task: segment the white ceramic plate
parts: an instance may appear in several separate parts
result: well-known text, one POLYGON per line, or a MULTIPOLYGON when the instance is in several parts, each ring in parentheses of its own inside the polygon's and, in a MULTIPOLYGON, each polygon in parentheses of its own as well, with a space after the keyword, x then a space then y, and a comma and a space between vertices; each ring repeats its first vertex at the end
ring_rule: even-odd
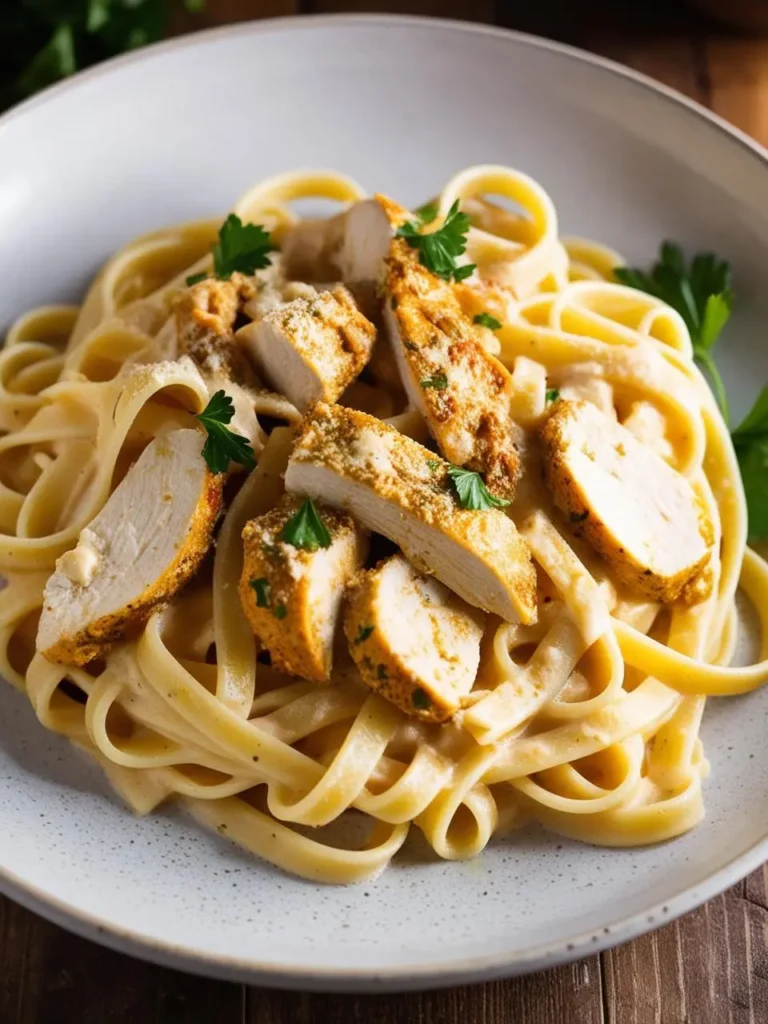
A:
MULTIPOLYGON (((768 167, 764 151, 678 95, 587 54, 511 33, 435 21, 374 17, 340 17, 265 22, 196 36, 114 62, 31 101, 0 121, 0 323, 41 301, 75 299, 106 255, 137 233, 168 223, 224 210, 256 178, 295 166, 332 166, 411 205, 434 193, 452 172, 472 162, 510 163, 539 178, 557 203, 564 232, 590 235, 646 261, 664 236, 714 249, 734 263, 739 304, 722 353, 725 379, 739 414, 768 375, 766 264, 768 167)), ((764 738, 768 693, 710 703, 702 735, 713 770, 705 789, 709 817, 694 833, 673 843, 642 850, 601 850, 537 833, 498 843, 472 863, 427 863, 417 847, 374 884, 324 889, 281 875, 171 810, 146 820, 135 819, 111 796, 98 771, 58 739, 42 731, 22 697, 4 687, 0 692, 0 885, 7 894, 73 930, 117 948, 191 970, 261 983, 320 989, 415 988, 488 978, 547 967, 631 938, 691 908, 739 879, 768 856, 768 755, 764 738)))

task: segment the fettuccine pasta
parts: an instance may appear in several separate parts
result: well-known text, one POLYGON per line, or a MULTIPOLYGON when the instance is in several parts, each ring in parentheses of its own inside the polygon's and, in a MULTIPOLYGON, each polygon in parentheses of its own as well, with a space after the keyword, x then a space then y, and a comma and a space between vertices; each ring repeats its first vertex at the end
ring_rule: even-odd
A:
MULTIPOLYGON (((531 822, 585 842, 609 846, 643 845, 670 839, 694 827, 703 817, 702 785, 709 769, 698 733, 707 697, 747 693, 768 680, 768 565, 747 547, 746 507, 730 436, 693 358, 690 338, 680 316, 657 299, 612 282, 619 256, 599 244, 560 238, 554 203, 534 180, 508 168, 480 167, 461 172, 438 194, 431 230, 440 229, 457 203, 471 219, 465 255, 476 271, 451 288, 469 318, 485 311, 502 326, 481 332, 485 349, 511 373, 510 412, 521 433, 522 471, 513 501, 497 514, 511 518, 536 570, 535 611, 526 625, 478 610, 479 668, 458 709, 441 722, 412 715, 364 683, 349 656, 336 657, 328 684, 294 675, 256 639, 239 597, 245 525, 279 507, 301 416, 276 387, 251 392, 253 470, 229 472, 215 545, 183 588, 157 603, 141 626, 80 665, 50 661, 36 643, 44 591, 58 560, 76 545, 151 441, 174 429, 195 428, 212 392, 204 375, 180 351, 173 313, 192 276, 209 273, 220 221, 200 221, 154 232, 129 244, 106 263, 80 306, 42 306, 13 323, 0 359, 0 565, 8 584, 0 594, 0 672, 29 699, 43 727, 65 736, 99 763, 122 798, 140 815, 176 799, 202 823, 284 870, 313 880, 345 884, 377 875, 417 827, 440 858, 475 857, 495 835, 531 822), (556 504, 543 482, 538 432, 548 413, 545 391, 576 403, 588 402, 622 425, 689 482, 712 528, 706 594, 698 601, 661 601, 632 589, 556 504), (739 632, 735 601, 739 586, 759 613, 762 643, 755 665, 730 667, 739 632)), ((352 205, 366 198, 358 184, 334 172, 283 174, 254 186, 233 208, 243 223, 262 224, 280 249, 298 224, 290 203, 312 197, 352 205)), ((392 357, 376 343, 369 369, 348 387, 340 400, 423 444, 430 438, 425 416, 406 396, 392 357)))

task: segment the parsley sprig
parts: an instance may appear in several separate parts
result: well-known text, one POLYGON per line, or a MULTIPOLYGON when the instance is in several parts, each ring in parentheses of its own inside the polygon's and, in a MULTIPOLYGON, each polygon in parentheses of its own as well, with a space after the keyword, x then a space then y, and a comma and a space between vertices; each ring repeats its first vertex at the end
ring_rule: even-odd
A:
POLYGON ((219 241, 213 248, 214 274, 221 280, 229 279, 233 273, 238 272, 249 275, 270 265, 271 261, 268 254, 276 249, 267 230, 262 225, 244 224, 235 213, 229 215, 219 231, 219 241))
POLYGON ((225 472, 231 462, 239 463, 249 470, 255 467, 255 457, 252 447, 246 438, 230 430, 227 425, 234 417, 234 406, 232 400, 223 390, 219 390, 212 397, 203 411, 195 417, 204 425, 208 435, 202 454, 210 470, 214 473, 225 472))
POLYGON ((501 508, 507 506, 510 502, 492 495, 488 490, 480 474, 451 464, 447 471, 459 502, 462 508, 470 510, 485 510, 501 508))
POLYGON ((311 498, 306 498, 299 510, 284 526, 280 534, 280 539, 294 547, 312 552, 320 548, 328 548, 331 543, 331 535, 322 520, 311 498))
POLYGON ((475 265, 459 265, 457 261, 465 252, 470 221, 466 214, 459 212, 459 201, 455 200, 442 226, 433 232, 421 233, 420 229, 426 222, 423 214, 418 215, 416 221, 407 222, 397 232, 397 237, 404 238, 411 247, 418 250, 421 264, 437 276, 444 280, 462 281, 471 275, 475 269, 475 265))
POLYGON ((731 269, 729 264, 710 253, 698 253, 687 267, 681 246, 666 240, 661 246, 659 259, 648 272, 634 268, 624 267, 616 269, 615 276, 619 282, 655 296, 674 308, 684 319, 692 340, 694 356, 707 375, 724 419, 728 423, 728 406, 723 382, 713 357, 713 347, 730 315, 733 297, 731 289, 731 269))

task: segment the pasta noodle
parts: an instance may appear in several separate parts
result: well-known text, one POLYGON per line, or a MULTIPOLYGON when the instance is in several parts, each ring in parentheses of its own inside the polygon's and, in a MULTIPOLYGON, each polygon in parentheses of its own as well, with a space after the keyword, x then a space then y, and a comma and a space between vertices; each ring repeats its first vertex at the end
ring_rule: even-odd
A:
MULTIPOLYGON (((139 634, 83 669, 50 663, 34 646, 44 587, 58 557, 70 550, 151 438, 176 425, 187 426, 209 398, 199 376, 180 360, 160 379, 141 368, 176 356, 167 323, 187 275, 209 270, 219 222, 203 221, 155 232, 125 246, 99 273, 81 306, 47 306, 31 311, 12 325, 0 358, 0 561, 7 585, 0 595, 0 671, 26 695, 44 727, 67 737, 101 764, 114 787, 137 813, 149 813, 165 799, 177 799, 201 822, 282 869, 317 881, 347 883, 374 876, 389 863, 415 825, 440 857, 458 859, 476 856, 496 833, 532 821, 575 839, 607 846, 650 844, 679 835, 701 820, 707 763, 698 734, 706 697, 745 693, 768 681, 768 565, 746 547, 746 512, 737 464, 726 428, 693 358, 690 338, 680 316, 655 298, 611 282, 618 255, 588 240, 561 240, 553 202, 535 182, 514 170, 473 167, 453 177, 436 200, 440 225, 457 199, 472 219, 467 252, 488 288, 484 307, 499 311, 498 357, 514 376, 513 412, 524 429, 542 417, 541 380, 552 377, 570 397, 587 399, 619 418, 690 481, 715 524, 710 596, 696 605, 662 605, 628 592, 557 514, 536 473, 525 474, 509 513, 529 546, 544 586, 536 625, 509 624, 488 616, 476 685, 461 711, 444 726, 411 718, 361 684, 347 664, 336 668, 330 687, 290 677, 262 661, 236 592, 243 565, 241 535, 245 522, 277 505, 292 441, 291 427, 270 428, 270 417, 291 418, 276 397, 265 393, 254 408, 263 428, 254 446, 258 464, 226 508, 212 560, 173 601, 155 611, 139 634), (730 668, 738 633, 735 599, 739 584, 760 615, 761 643, 757 664, 730 668), (490 194, 513 202, 516 214, 486 198, 490 194)), ((335 172, 283 174, 254 186, 234 208, 243 220, 266 225, 277 241, 296 220, 289 203, 313 197, 349 204, 365 196, 358 185, 335 172)), ((420 415, 403 405, 398 386, 357 381, 346 398, 422 441, 428 436, 420 415)))

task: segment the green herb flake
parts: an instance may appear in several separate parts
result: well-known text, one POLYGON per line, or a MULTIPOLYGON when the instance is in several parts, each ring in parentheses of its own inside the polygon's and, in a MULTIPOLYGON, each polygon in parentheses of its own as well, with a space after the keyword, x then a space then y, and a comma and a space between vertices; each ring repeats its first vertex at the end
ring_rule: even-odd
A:
POLYGON ((353 645, 358 645, 366 641, 371 636, 374 631, 374 625, 363 625, 365 626, 360 626, 357 634, 353 641, 353 645))
POLYGON ((510 502, 492 495, 488 490, 480 474, 457 466, 451 465, 447 471, 461 507, 470 510, 485 510, 502 508, 510 504, 510 502))
POLYGON ((459 265, 458 260, 465 252, 470 221, 466 214, 459 212, 459 200, 455 201, 440 229, 422 234, 420 228, 424 226, 425 221, 419 216, 416 221, 407 222, 397 232, 397 237, 403 238, 413 248, 418 250, 421 264, 437 276, 444 280, 464 280, 474 272, 474 265, 459 265))
POLYGON ((205 271, 203 271, 198 273, 191 275, 186 278, 186 285, 189 287, 193 286, 207 279, 209 274, 205 271))
POLYGON ((438 371, 425 378, 420 381, 420 385, 422 389, 428 389, 443 390, 448 387, 448 380, 446 375, 443 371, 438 371))
POLYGON ((268 231, 261 225, 244 224, 236 214, 230 214, 219 231, 219 241, 212 249, 215 275, 219 280, 228 280, 236 271, 250 276, 257 270, 269 266, 271 262, 268 254, 276 250, 268 231))
POLYGON ((413 707, 419 710, 428 710, 431 706, 432 702, 430 696, 422 689, 417 687, 413 690, 411 699, 413 707))
POLYGON ((579 523, 583 522, 588 518, 589 514, 588 510, 583 511, 585 512, 579 513, 574 512, 569 514, 569 521, 573 523, 579 523))
POLYGON ((331 535, 322 520, 311 498, 307 498, 299 510, 285 525, 280 534, 280 539, 299 549, 312 552, 320 548, 329 548, 331 543, 331 535))
POLYGON ((251 579, 249 582, 250 587, 255 591, 257 607, 264 608, 269 608, 270 604, 270 584, 268 578, 260 577, 262 578, 251 579))
POLYGON ((486 312, 482 312, 474 316, 473 323, 487 328, 494 331, 499 329, 503 326, 501 321, 500 321, 486 312))
POLYGON ((232 461, 252 470, 255 465, 255 456, 249 441, 244 437, 231 431, 227 426, 234 416, 234 406, 231 398, 227 396, 223 390, 219 390, 213 395, 205 409, 196 417, 206 429, 208 436, 203 448, 202 455, 212 473, 224 473, 232 461))
POLYGON ((389 679, 389 674, 387 669, 385 665, 379 664, 377 667, 377 679, 380 681, 385 681, 389 679))
POLYGON ((548 405, 553 403, 560 399, 560 391, 557 389, 547 389, 545 395, 545 404, 548 405))
POLYGON ((414 212, 416 218, 421 225, 426 225, 433 222, 436 218, 438 214, 438 203, 434 201, 430 201, 417 208, 414 212))
POLYGON ((426 461, 427 465, 431 472, 435 472, 439 469, 440 465, 440 461, 435 459, 427 459, 426 461))
POLYGON ((279 603, 274 607, 273 613, 276 619, 281 620, 285 618, 287 614, 287 609, 284 603, 279 603))

